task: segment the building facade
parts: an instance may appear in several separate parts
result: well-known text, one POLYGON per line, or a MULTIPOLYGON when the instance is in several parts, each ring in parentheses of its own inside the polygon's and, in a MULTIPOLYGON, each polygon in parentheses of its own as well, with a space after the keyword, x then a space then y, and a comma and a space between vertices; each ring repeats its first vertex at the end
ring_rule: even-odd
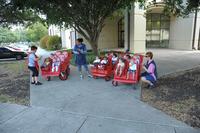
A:
MULTIPOLYGON (((124 16, 112 18, 112 19, 108 18, 105 22, 105 25, 100 35, 98 43, 98 47, 100 50, 113 49, 127 50, 128 49, 136 53, 144 53, 146 50, 146 48, 165 48, 185 50, 189 50, 196 49, 200 48, 200 12, 192 13, 187 17, 184 18, 172 16, 174 15, 167 16, 163 14, 164 6, 162 0, 155 0, 157 1, 147 0, 147 10, 145 10, 138 3, 134 3, 131 9, 124 10, 124 16)), ((72 29, 68 34, 63 35, 62 39, 65 40, 70 39, 70 41, 66 42, 66 48, 73 48, 75 38, 81 37, 80 33, 75 34, 72 29), (69 33, 73 32, 73 34, 69 33)), ((88 45, 88 49, 92 49, 89 44, 85 39, 85 43, 88 45)))

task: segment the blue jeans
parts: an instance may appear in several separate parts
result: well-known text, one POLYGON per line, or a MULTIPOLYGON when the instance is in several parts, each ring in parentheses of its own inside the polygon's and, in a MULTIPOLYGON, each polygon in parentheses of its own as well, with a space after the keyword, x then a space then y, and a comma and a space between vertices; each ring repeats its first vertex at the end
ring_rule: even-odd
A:
POLYGON ((84 65, 77 65, 79 73, 80 72, 82 71, 82 66, 84 66, 85 69, 88 73, 89 70, 87 64, 84 65))

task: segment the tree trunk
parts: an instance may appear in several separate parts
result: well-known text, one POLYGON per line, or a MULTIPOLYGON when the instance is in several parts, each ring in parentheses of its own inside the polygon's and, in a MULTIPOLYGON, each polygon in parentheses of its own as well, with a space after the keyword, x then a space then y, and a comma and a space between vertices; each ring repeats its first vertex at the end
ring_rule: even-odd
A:
POLYGON ((99 52, 98 54, 98 40, 92 40, 94 41, 90 41, 91 46, 94 53, 94 54, 98 56, 99 52))

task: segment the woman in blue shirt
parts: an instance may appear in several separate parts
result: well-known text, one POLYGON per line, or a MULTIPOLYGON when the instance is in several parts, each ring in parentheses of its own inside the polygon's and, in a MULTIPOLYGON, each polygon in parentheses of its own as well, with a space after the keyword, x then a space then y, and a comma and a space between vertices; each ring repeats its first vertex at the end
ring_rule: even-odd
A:
POLYGON ((83 43, 83 39, 82 38, 78 38, 76 41, 76 43, 74 47, 73 52, 75 55, 75 62, 78 68, 79 74, 80 72, 80 76, 81 80, 83 78, 82 71, 82 67, 83 65, 86 71, 87 71, 88 77, 92 77, 89 72, 89 69, 88 69, 86 57, 87 51, 86 45, 83 43))

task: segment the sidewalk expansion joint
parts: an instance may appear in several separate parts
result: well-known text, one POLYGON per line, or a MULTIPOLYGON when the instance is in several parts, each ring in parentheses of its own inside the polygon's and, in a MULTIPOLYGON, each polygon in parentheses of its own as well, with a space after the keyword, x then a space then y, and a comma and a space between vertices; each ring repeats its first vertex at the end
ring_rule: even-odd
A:
POLYGON ((83 126, 86 122, 88 118, 88 115, 82 123, 81 126, 77 129, 76 133, 78 133, 83 126))
POLYGON ((12 116, 6 120, 5 120, 1 122, 0 121, 0 125, 2 125, 10 121, 11 120, 16 118, 25 112, 29 109, 29 107, 24 109, 23 110, 13 116, 12 116))

